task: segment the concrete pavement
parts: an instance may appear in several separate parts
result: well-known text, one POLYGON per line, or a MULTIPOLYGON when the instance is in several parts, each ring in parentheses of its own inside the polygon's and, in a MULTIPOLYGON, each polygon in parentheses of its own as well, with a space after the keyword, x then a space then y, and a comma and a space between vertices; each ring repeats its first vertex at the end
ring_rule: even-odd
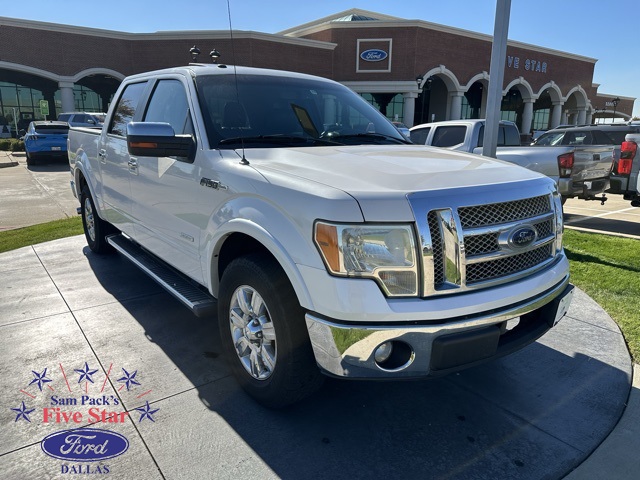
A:
POLYGON ((0 152, 0 167, 6 168, 0 168, 0 231, 32 225, 58 219, 69 218, 77 215, 76 209, 79 205, 72 193, 69 185, 70 177, 68 163, 59 161, 28 167, 24 153, 8 155, 7 152, 0 152))
POLYGON ((629 454, 616 456, 628 473, 639 469, 637 432, 638 416, 626 404, 638 405, 638 385, 631 388, 632 366, 622 335, 610 317, 586 295, 578 291, 568 317, 537 342, 511 356, 445 378, 427 381, 389 383, 329 381, 316 396, 286 411, 274 412, 259 407, 240 390, 221 359, 215 319, 199 320, 119 255, 98 256, 89 251, 81 235, 0 254, 0 425, 0 475, 4 478, 66 478, 65 468, 109 469, 109 478, 370 478, 376 476, 392 478, 517 479, 561 478, 577 468, 571 479, 589 478, 597 469, 584 461, 611 469, 605 447, 617 452, 621 442, 629 454), (47 436, 61 430, 83 426, 113 431, 126 437, 130 447, 121 456, 100 462, 68 462, 47 456, 39 443, 47 436), (123 421, 90 425, 105 410, 123 421), (69 421, 72 413, 80 413, 79 423, 69 421), (109 405, 91 406, 106 397, 109 405))

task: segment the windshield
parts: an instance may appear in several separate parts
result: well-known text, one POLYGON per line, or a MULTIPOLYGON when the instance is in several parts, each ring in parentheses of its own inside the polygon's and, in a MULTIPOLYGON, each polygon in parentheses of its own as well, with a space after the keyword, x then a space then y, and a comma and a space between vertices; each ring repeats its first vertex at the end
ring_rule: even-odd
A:
POLYGON ((559 131, 557 132, 548 132, 542 135, 535 141, 534 145, 541 146, 546 146, 561 145, 564 137, 565 133, 564 131, 559 131))
POLYGON ((208 137, 212 148, 257 148, 291 146, 353 145, 360 144, 404 144, 408 143, 391 123, 365 100, 344 86, 320 80, 261 75, 237 75, 237 89, 234 75, 197 76, 196 82, 208 137))

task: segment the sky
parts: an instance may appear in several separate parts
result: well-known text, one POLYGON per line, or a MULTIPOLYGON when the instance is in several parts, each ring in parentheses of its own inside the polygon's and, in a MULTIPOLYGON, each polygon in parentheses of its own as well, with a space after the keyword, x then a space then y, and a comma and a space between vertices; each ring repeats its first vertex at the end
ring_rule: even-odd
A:
MULTIPOLYGON (((509 39, 597 59, 593 81, 601 86, 597 92, 635 98, 634 116, 640 116, 640 58, 634 38, 640 22, 640 0, 512 0, 509 27, 509 39)), ((137 33, 183 30, 229 30, 229 18, 226 0, 184 0, 180 2, 164 0, 111 0, 107 2, 31 0, 26 4, 4 0, 0 16, 14 18, 137 33)), ((404 0, 400 1, 380 0, 322 0, 308 4, 299 0, 230 0, 231 26, 236 30, 275 33, 353 8, 361 9, 406 19, 417 19, 491 35, 494 27, 496 0, 404 0)))

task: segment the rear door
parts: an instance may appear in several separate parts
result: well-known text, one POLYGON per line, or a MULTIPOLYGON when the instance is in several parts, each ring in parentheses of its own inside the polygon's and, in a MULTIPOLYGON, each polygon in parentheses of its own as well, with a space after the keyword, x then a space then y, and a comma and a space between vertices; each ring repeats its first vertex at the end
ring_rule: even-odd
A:
POLYGON ((135 172, 133 167, 137 160, 129 155, 126 140, 126 125, 140 116, 139 106, 147 88, 147 81, 143 81, 129 84, 123 89, 115 107, 106 134, 102 135, 98 145, 98 156, 103 183, 104 210, 108 221, 129 235, 133 235, 132 205, 130 179, 135 172))

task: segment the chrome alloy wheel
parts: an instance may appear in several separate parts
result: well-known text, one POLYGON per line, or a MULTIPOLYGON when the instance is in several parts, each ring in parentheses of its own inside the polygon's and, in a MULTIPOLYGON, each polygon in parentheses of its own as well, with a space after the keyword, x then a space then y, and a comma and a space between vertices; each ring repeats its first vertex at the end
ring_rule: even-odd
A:
POLYGON ((237 288, 232 297, 229 313, 229 319, 233 342, 237 355, 246 371, 254 378, 258 380, 266 380, 271 376, 275 368, 277 355, 275 330, 267 307, 263 299, 255 289, 246 285, 237 288))
POLYGON ((95 226, 94 217, 94 213, 92 207, 90 198, 86 197, 84 201, 84 217, 85 221, 86 229, 91 240, 91 241, 95 242, 96 238, 95 226))

